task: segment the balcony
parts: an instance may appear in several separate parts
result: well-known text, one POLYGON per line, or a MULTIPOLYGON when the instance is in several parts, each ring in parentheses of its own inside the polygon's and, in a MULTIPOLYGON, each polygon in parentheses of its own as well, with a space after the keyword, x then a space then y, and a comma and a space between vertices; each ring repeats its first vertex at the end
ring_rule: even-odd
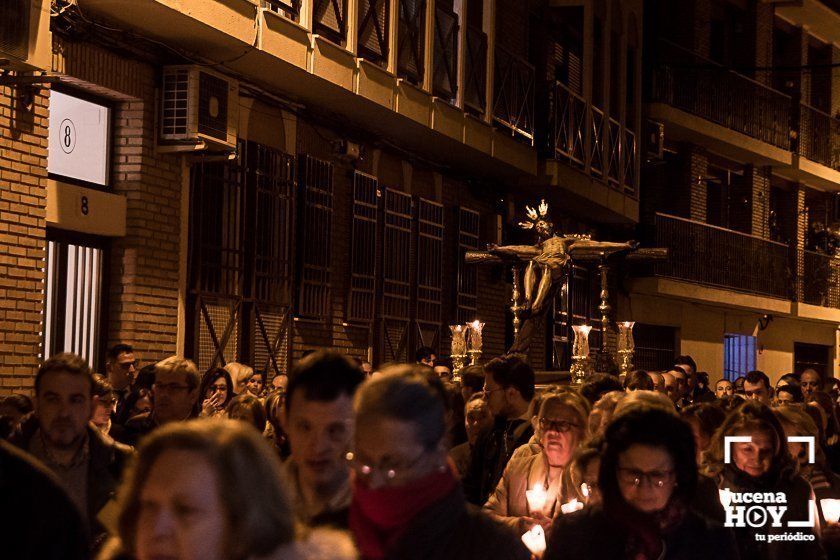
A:
POLYGON ((463 99, 465 108, 476 115, 483 115, 486 109, 487 52, 487 36, 481 29, 468 25, 466 31, 465 78, 463 99))
POLYGON ((452 11, 442 7, 436 7, 434 39, 434 70, 432 88, 433 95, 453 102, 457 94, 458 80, 457 70, 458 48, 458 15, 452 11))
POLYGON ((501 46, 497 46, 495 52, 495 72, 494 105, 493 114, 495 123, 502 128, 508 130, 512 136, 524 138, 530 145, 534 145, 535 121, 534 105, 535 87, 535 68, 530 63, 501 46))
POLYGON ((799 301, 806 304, 836 309, 840 309, 840 259, 821 253, 804 250, 800 252, 804 273, 798 280, 798 293, 799 301))
POLYGON ((840 171, 840 120, 824 112, 802 103, 798 107, 799 111, 798 142, 797 150, 800 156, 830 168, 836 171, 840 171))
POLYGON ((613 118, 606 119, 603 112, 561 82, 556 82, 553 87, 550 103, 550 120, 552 157, 587 171, 594 177, 607 181, 612 187, 620 189, 631 196, 636 194, 636 177, 637 145, 635 133, 624 127, 613 118))
POLYGON ((652 69, 650 99, 650 117, 665 122, 670 131, 668 135, 678 141, 683 140, 704 145, 728 157, 761 165, 791 165, 790 136, 792 121, 792 109, 790 97, 673 43, 662 40, 659 44, 659 65, 652 69), (691 116, 704 120, 699 122, 691 116))
POLYGON ((791 278, 790 253, 788 245, 771 241, 747 234, 665 214, 656 214, 655 246, 669 248, 669 260, 655 265, 656 276, 669 278, 751 294, 791 300, 793 295, 791 278))

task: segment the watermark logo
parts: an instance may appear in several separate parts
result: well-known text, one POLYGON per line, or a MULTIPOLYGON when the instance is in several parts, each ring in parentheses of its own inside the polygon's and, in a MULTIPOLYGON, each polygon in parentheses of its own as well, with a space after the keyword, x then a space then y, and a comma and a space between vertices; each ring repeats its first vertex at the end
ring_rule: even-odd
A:
MULTIPOLYGON (((785 526, 781 520, 788 509, 788 501, 785 492, 732 492, 729 488, 719 490, 720 498, 726 514, 725 527, 743 527, 760 528, 764 527, 779 528, 785 526)), ((728 464, 732 462, 732 444, 752 442, 752 436, 724 436, 724 463, 728 464)), ((790 528, 814 528, 816 520, 814 500, 809 500, 808 520, 788 520, 786 526, 790 528)), ((815 463, 815 438, 810 436, 792 436, 787 438, 788 442, 807 444, 809 463, 815 463)), ((777 540, 808 540, 809 535, 756 535, 756 540, 771 542, 777 540)))

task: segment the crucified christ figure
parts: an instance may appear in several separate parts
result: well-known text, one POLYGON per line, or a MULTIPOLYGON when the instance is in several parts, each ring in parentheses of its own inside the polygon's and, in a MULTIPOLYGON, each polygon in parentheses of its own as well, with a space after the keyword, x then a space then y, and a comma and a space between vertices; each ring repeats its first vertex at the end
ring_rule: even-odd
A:
POLYGON ((520 312, 519 318, 524 322, 509 352, 526 352, 536 327, 546 311, 558 288, 564 284, 573 254, 583 254, 603 260, 616 253, 634 251, 638 244, 634 241, 620 243, 592 241, 589 236, 579 235, 557 236, 548 214, 548 206, 543 200, 537 209, 526 207, 528 221, 518 223, 521 228, 535 230, 539 240, 535 245, 511 245, 507 246, 489 245, 485 253, 468 253, 466 262, 505 262, 514 263, 528 261, 523 277, 524 307, 520 312))

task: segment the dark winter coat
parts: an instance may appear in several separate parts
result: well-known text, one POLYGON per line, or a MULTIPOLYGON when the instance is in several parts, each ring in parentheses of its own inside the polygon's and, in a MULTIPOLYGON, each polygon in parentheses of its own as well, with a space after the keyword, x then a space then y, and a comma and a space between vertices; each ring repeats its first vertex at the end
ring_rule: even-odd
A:
POLYGON ((496 488, 507 464, 513 453, 518 447, 527 443, 533 434, 533 429, 530 422, 520 419, 509 420, 502 417, 496 417, 493 428, 479 437, 473 449, 470 464, 462 479, 465 494, 469 502, 482 507, 491 494, 496 488))
POLYGON ((530 555, 518 535, 507 527, 492 519, 478 508, 467 504, 460 488, 456 488, 451 494, 420 513, 411 521, 402 536, 388 554, 385 560, 528 560, 530 555))
MULTIPOLYGON (((89 460, 87 480, 87 498, 88 510, 86 514, 94 544, 103 536, 107 529, 98 522, 97 515, 116 495, 116 491, 122 479, 123 471, 133 453, 133 448, 117 442, 102 433, 91 424, 87 428, 89 440, 89 460)), ((25 419, 11 441, 23 450, 29 449, 30 442, 39 428, 39 422, 33 414, 25 419)))
MULTIPOLYGON (((625 537, 610 518, 597 506, 557 517, 548 540, 548 548, 542 560, 623 560, 627 558, 625 537)), ((732 532, 688 509, 681 523, 664 535, 664 555, 661 560, 737 560, 739 556, 732 532)))
POLYGON ((89 556, 89 548, 85 524, 77 509, 54 475, 35 458, 7 442, 0 440, 0 494, 3 506, 0 510, 0 539, 3 543, 1 557, 18 560, 86 560, 89 556))

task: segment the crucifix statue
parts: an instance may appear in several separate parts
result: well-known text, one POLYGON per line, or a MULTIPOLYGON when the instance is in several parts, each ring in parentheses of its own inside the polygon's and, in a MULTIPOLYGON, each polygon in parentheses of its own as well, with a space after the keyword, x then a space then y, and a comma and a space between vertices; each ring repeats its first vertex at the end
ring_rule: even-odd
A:
MULTIPOLYGON (((601 294, 602 332, 606 334, 610 319, 606 278, 608 261, 617 256, 635 254, 643 258, 661 258, 668 253, 664 249, 638 250, 638 242, 601 242, 592 240, 589 235, 557 235, 550 218, 548 206, 543 199, 537 208, 526 207, 527 220, 517 225, 524 230, 533 230, 537 236, 537 242, 533 245, 488 245, 487 251, 469 251, 465 258, 467 263, 490 263, 511 265, 513 270, 513 306, 515 339, 508 353, 527 353, 532 337, 554 298, 558 289, 564 285, 571 269, 572 261, 598 261, 601 275, 601 294), (520 269, 524 263, 525 269, 521 279, 524 301, 520 304, 520 269)), ((606 353, 606 336, 602 336, 602 350, 606 353)))

